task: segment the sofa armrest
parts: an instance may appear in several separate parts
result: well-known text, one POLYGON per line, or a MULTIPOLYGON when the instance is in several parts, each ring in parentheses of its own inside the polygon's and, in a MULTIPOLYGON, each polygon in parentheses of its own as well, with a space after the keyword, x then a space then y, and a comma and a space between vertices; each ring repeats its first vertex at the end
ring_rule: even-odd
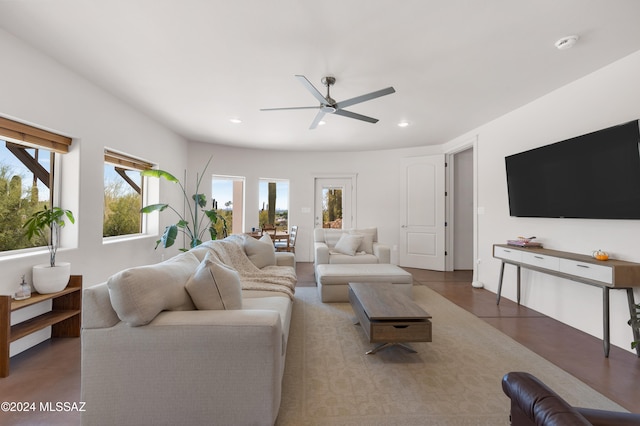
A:
POLYGON ((289 266, 295 268, 296 266, 295 254, 291 252, 277 252, 275 253, 276 259, 276 265, 279 266, 289 266))
POLYGON ((373 242, 373 254, 378 258, 378 262, 384 264, 389 264, 391 260, 390 257, 390 253, 391 251, 389 246, 377 242, 373 242))
POLYGON ((323 242, 314 242, 314 254, 315 252, 314 261, 315 265, 324 264, 329 264, 329 248, 327 244, 323 242))
POLYGON ((281 394, 282 373, 284 368, 282 325, 278 312, 265 310, 230 310, 226 311, 181 311, 161 312, 150 324, 139 327, 131 327, 122 322, 112 327, 82 330, 82 351, 81 400, 86 402, 87 411, 82 414, 82 424, 183 424, 186 418, 193 424, 210 424, 213 418, 218 424, 273 424, 277 416, 281 394))
POLYGON ((640 414, 593 409, 576 407, 577 411, 581 414, 594 426, 631 426, 640 424, 640 414))

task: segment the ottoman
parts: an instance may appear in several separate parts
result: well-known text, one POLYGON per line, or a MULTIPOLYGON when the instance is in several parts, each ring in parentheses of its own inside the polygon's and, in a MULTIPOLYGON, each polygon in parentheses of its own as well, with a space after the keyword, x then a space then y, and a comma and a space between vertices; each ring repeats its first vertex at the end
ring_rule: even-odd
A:
POLYGON ((316 278, 317 286, 322 302, 348 302, 348 282, 385 282, 394 284, 397 289, 412 297, 412 275, 408 272, 395 265, 389 264, 321 264, 316 267, 316 278))

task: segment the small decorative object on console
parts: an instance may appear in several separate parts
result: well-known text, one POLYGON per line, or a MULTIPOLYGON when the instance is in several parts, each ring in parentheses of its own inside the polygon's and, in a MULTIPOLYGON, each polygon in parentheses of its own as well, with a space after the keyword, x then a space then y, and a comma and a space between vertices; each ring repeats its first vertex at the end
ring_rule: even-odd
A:
POLYGON ((30 285, 26 283, 25 278, 23 274, 21 283, 20 283, 18 291, 13 296, 14 300, 23 300, 28 298, 31 297, 31 289, 30 285))
POLYGON ((535 236, 529 237, 520 237, 520 236, 516 238, 518 239, 512 240, 507 240, 507 244, 509 245, 521 247, 529 247, 542 248, 542 243, 532 241, 536 238, 535 236))
POLYGON ((593 251, 592 254, 593 257, 598 260, 604 261, 609 259, 609 254, 599 249, 600 250, 593 251))

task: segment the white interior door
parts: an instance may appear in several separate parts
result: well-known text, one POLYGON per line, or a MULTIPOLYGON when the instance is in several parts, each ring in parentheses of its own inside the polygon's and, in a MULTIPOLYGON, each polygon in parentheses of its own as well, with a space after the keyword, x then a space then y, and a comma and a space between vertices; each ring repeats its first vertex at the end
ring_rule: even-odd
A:
POLYGON ((353 178, 315 178, 315 209, 314 224, 316 228, 327 227, 335 227, 343 229, 347 229, 352 228, 353 221, 353 217, 355 213, 355 207, 353 201, 353 178), (341 207, 339 212, 334 210, 331 217, 327 217, 327 213, 330 208, 328 202, 332 196, 338 196, 341 207))
POLYGON ((434 155, 401 159, 401 226, 399 242, 399 264, 402 266, 445 271, 445 178, 444 155, 434 155))

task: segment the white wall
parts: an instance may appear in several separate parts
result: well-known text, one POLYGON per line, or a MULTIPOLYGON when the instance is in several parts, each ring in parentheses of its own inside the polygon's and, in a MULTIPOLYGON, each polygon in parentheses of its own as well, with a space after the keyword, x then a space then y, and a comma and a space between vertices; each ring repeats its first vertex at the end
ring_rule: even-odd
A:
MULTIPOLYGON (((103 152, 105 146, 158 163, 162 167, 176 165, 178 169, 185 169, 187 142, 125 104, 41 54, 33 50, 4 31, 0 30, 0 50, 3 55, 3 65, 0 69, 0 115, 61 133, 74 138, 71 152, 63 156, 62 171, 65 184, 62 196, 62 206, 73 211, 77 219, 76 224, 67 226, 64 231, 65 247, 58 252, 58 261, 70 261, 72 274, 82 274, 84 286, 90 286, 105 280, 112 274, 126 267, 157 262, 162 256, 161 250, 153 251, 155 237, 143 237, 104 245, 102 239, 103 187, 103 152)), ((22 275, 31 283, 31 265, 47 262, 48 256, 46 251, 19 256, 0 254, 0 294, 11 294, 15 291, 22 275)), ((31 344, 40 337, 34 336, 12 344, 12 354, 31 344)))
MULTIPOLYGON (((363 152, 296 152, 262 151, 232 148, 225 146, 191 142, 189 149, 190 170, 200 171, 210 154, 214 157, 209 172, 213 174, 227 174, 246 177, 245 232, 258 223, 258 179, 263 178, 289 179, 290 183, 290 199, 289 224, 299 226, 296 248, 296 260, 304 262, 313 261, 312 245, 314 222, 314 176, 357 174, 357 215, 354 226, 361 227, 378 227, 378 240, 392 246, 397 245, 400 225, 398 211, 400 183, 400 159, 404 157, 440 153, 441 147, 429 147, 410 149, 363 152)), ((210 197, 210 181, 204 189, 210 197)))
MULTIPOLYGON (((448 143, 452 147, 472 136, 478 136, 478 207, 485 212, 478 216, 479 280, 491 291, 496 292, 500 262, 492 258, 492 245, 520 235, 536 235, 546 248, 586 254, 600 248, 608 252, 616 259, 640 262, 637 240, 640 235, 640 221, 624 220, 549 219, 539 218, 515 218, 509 216, 504 157, 516 153, 640 118, 640 51, 541 98, 448 143)), ((602 289, 529 271, 523 271, 523 304, 595 336, 602 337, 602 289)), ((629 317, 625 291, 612 291, 611 296, 611 343, 630 351, 631 329, 626 323, 629 317)), ((515 300, 515 268, 506 267, 503 295, 515 300)), ((640 291, 635 290, 636 300, 640 300, 640 291)))

